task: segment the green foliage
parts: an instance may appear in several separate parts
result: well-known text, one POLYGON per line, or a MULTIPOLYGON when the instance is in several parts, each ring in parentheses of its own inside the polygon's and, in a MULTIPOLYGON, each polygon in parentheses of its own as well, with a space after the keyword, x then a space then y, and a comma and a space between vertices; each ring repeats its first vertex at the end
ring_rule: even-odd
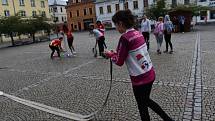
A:
POLYGON ((198 5, 192 4, 188 5, 179 5, 172 9, 173 11, 182 10, 187 11, 191 11, 193 17, 194 16, 199 16, 200 15, 200 11, 206 11, 212 9, 210 8, 211 7, 198 5))
POLYGON ((16 33, 19 35, 24 34, 30 34, 32 36, 33 40, 34 43, 35 41, 35 33, 39 31, 44 30, 50 33, 52 27, 51 26, 51 25, 44 21, 46 20, 46 19, 42 17, 28 18, 21 18, 18 16, 13 16, 9 17, 6 17, 0 18, 0 33, 7 34, 11 36, 12 44, 13 46, 14 44, 13 36, 15 32, 16 33))
MULTIPOLYGON (((165 0, 159 0, 156 2, 157 3, 153 5, 147 9, 146 8, 146 12, 145 14, 149 17, 153 17, 151 18, 156 19, 160 16, 163 16, 169 12, 170 11, 175 11, 179 10, 180 12, 180 10, 185 11, 191 11, 193 17, 194 16, 198 16, 200 15, 200 11, 204 11, 212 9, 210 7, 197 5, 193 4, 187 5, 178 5, 173 7, 175 8, 167 9, 167 6, 165 4, 165 0)), ((204 14, 205 14, 205 12, 201 12, 204 14)))
POLYGON ((149 17, 153 18, 153 19, 157 20, 158 17, 163 16, 167 13, 168 10, 167 10, 165 6, 167 6, 165 4, 165 0, 160 0, 156 2, 157 3, 153 5, 147 9, 146 8, 146 13, 145 14, 149 17))

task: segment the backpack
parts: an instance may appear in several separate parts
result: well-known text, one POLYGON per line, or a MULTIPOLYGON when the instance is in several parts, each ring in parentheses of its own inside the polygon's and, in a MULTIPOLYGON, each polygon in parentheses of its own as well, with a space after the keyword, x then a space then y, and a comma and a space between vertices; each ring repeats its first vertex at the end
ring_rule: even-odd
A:
POLYGON ((167 32, 167 33, 171 33, 173 29, 173 26, 171 22, 167 22, 166 24, 165 22, 165 28, 167 32))
POLYGON ((154 31, 153 30, 154 35, 158 35, 159 33, 159 25, 161 23, 159 23, 157 24, 156 25, 154 31))

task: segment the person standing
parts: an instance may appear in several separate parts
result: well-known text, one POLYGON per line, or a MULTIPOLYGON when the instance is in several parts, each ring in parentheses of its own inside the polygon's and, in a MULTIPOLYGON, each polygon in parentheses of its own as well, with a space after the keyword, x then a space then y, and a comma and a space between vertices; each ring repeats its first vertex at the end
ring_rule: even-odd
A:
POLYGON ((151 27, 150 20, 146 18, 148 17, 145 15, 144 15, 141 25, 141 30, 142 34, 144 37, 147 44, 147 50, 149 50, 149 46, 150 42, 149 41, 150 37, 151 27))
POLYGON ((165 49, 164 53, 168 53, 168 47, 169 45, 171 50, 169 53, 172 54, 173 52, 173 47, 171 41, 171 34, 173 30, 173 25, 171 20, 170 19, 169 15, 165 15, 164 22, 164 37, 166 45, 166 51, 165 49))
MULTIPOLYGON (((102 25, 101 21, 98 20, 96 23, 96 26, 99 31, 103 33, 102 34, 104 35, 105 38, 105 28, 103 24, 102 25)), ((103 43, 105 48, 107 49, 107 46, 104 39, 104 43, 103 43)))
POLYGON ((73 55, 69 47, 67 34, 69 31, 68 27, 65 25, 64 24, 61 32, 61 36, 63 37, 64 43, 64 47, 65 53, 67 57, 73 56, 73 55))
POLYGON ((150 98, 150 95, 153 83, 155 79, 155 71, 151 60, 148 52, 146 43, 141 33, 133 28, 134 26, 134 17, 131 12, 130 10, 122 10, 115 13, 115 14, 112 18, 117 30, 122 34, 119 40, 116 52, 112 51, 105 51, 105 55, 111 59, 116 65, 121 66, 125 63, 126 63, 129 74, 131 79, 134 95, 137 102, 138 107, 141 118, 142 121, 150 121, 150 115, 149 117, 148 107, 152 109, 154 111, 165 121, 173 121, 162 109, 159 105, 150 98))
POLYGON ((184 16, 179 16, 179 20, 180 32, 184 33, 184 30, 185 18, 184 16))
POLYGON ((76 52, 73 45, 74 37, 75 36, 73 36, 71 31, 68 31, 67 34, 67 38, 69 47, 72 53, 75 54, 76 52))
POLYGON ((158 20, 158 21, 155 26, 154 33, 155 37, 157 41, 157 53, 160 54, 161 54, 161 46, 163 42, 163 31, 164 33, 163 24, 163 17, 159 17, 158 20))
POLYGON ((103 33, 99 30, 96 28, 95 30, 93 25, 92 27, 91 25, 91 29, 92 29, 96 39, 95 49, 94 47, 95 50, 98 43, 99 51, 99 56, 105 58, 104 51, 104 42, 105 38, 103 33))

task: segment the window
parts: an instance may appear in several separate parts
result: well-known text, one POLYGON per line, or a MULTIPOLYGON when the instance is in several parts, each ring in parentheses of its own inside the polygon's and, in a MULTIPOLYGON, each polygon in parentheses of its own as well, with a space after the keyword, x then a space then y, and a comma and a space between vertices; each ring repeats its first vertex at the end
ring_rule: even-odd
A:
POLYGON ((107 12, 110 13, 111 13, 111 5, 108 5, 107 8, 107 12))
POLYGON ((99 7, 100 14, 103 14, 103 7, 99 7))
POLYGON ((70 18, 72 18, 72 12, 70 12, 70 18))
POLYGON ((41 7, 44 8, 45 8, 45 2, 43 1, 41 1, 41 7))
POLYGON ((127 2, 125 3, 124 4, 124 9, 128 9, 128 2, 127 2))
POLYGON ((10 14, 9 10, 5 10, 4 13, 5 16, 8 17, 10 16, 10 14))
POLYGON ((148 0, 144 0, 143 3, 144 1, 144 7, 148 7, 148 0))
POLYGON ((177 5, 177 0, 172 0, 172 7, 176 7, 177 5))
POLYGON ((46 17, 46 12, 44 11, 42 11, 41 15, 42 17, 46 17))
POLYGON ((57 22, 59 21, 59 18, 57 17, 55 17, 54 21, 57 22))
POLYGON ((210 19, 215 19, 215 10, 211 10, 210 13, 210 19))
POLYGON ((24 0, 19 0, 19 2, 20 6, 24 6, 25 4, 24 5, 24 0))
POLYGON ((64 17, 62 17, 62 21, 64 22, 64 17))
POLYGON ((58 11, 57 7, 53 7, 53 10, 56 14, 58 11))
POLYGON ((87 13, 87 10, 85 8, 84 10, 84 15, 88 14, 87 13))
POLYGON ((61 8, 61 14, 63 11, 62 6, 61 8))
POLYGON ((8 5, 8 0, 2 0, 2 5, 8 5))
POLYGON ((79 10, 77 10, 77 18, 79 15, 79 10))
POLYGON ((36 15, 36 11, 32 11, 32 16, 35 17, 36 15))
POLYGON ((120 7, 119 8, 119 4, 115 4, 116 11, 119 11, 120 7))
POLYGON ((184 4, 187 5, 191 2, 188 0, 184 0, 184 4))
POLYGON ((133 5, 134 9, 138 9, 138 1, 133 1, 133 5))
POLYGON ((26 16, 26 12, 24 11, 20 11, 20 16, 25 17, 26 16))
POLYGON ((31 0, 30 3, 31 1, 31 7, 36 7, 35 2, 35 0, 31 0))
POLYGON ((90 15, 92 15, 92 8, 89 8, 90 15))

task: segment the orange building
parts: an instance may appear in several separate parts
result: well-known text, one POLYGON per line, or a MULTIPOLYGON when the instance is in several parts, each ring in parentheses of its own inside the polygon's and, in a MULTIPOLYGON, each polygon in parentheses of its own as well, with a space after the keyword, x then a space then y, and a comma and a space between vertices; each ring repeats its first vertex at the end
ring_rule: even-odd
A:
POLYGON ((84 30, 88 30, 89 28, 89 24, 93 23, 94 24, 96 23, 96 19, 95 4, 94 5, 93 0, 69 0, 66 9, 67 13, 67 17, 68 25, 69 29, 76 31, 84 30))

